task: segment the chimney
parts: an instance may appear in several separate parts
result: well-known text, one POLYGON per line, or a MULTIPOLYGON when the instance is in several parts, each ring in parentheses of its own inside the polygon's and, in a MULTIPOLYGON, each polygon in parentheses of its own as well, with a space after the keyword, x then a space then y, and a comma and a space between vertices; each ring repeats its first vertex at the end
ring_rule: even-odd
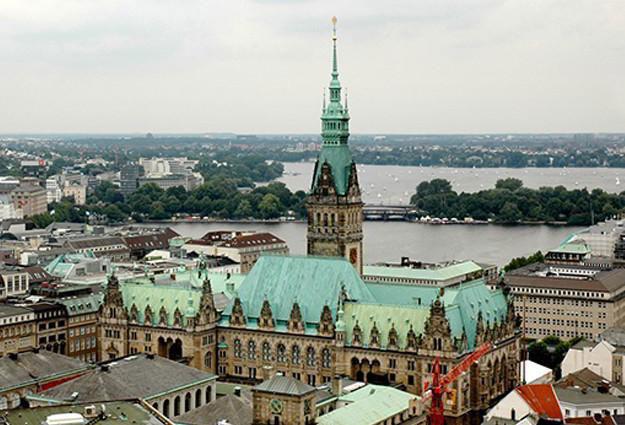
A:
POLYGON ((238 397, 241 397, 241 388, 240 386, 236 386, 234 389, 234 395, 238 397))
POLYGON ((262 377, 263 375, 263 380, 268 380, 272 378, 275 374, 272 366, 268 365, 264 365, 266 366, 263 366, 262 377))
POLYGON ((338 375, 335 375, 333 380, 332 383, 332 393, 336 396, 341 396, 343 389, 342 385, 343 385, 341 376, 337 374, 338 375))

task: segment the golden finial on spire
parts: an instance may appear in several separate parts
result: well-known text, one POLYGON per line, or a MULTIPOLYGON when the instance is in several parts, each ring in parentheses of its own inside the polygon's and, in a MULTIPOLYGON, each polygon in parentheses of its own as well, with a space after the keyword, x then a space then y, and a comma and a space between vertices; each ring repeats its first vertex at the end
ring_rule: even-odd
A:
POLYGON ((337 17, 335 16, 333 16, 331 22, 332 20, 333 28, 333 39, 336 40, 336 29, 337 17))

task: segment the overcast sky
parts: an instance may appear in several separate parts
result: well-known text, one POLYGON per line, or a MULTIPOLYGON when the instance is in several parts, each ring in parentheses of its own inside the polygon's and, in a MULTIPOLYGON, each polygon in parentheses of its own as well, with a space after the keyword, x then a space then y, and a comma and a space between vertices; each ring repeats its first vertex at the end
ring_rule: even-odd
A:
POLYGON ((625 0, 361 0, 339 1, 285 0, 0 0, 0 132, 155 132, 318 133, 323 87, 329 83, 332 14, 338 16, 339 69, 343 86, 349 90, 352 133, 604 132, 625 132, 625 0))

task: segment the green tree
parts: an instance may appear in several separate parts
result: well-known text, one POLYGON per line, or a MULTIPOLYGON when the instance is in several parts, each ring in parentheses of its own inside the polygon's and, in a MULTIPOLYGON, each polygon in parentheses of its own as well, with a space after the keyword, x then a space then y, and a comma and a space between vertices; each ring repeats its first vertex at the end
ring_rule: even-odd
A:
POLYGON ((277 218, 283 214, 284 208, 280 202, 279 198, 273 194, 267 194, 263 196, 258 208, 261 216, 261 217, 265 219, 270 219, 277 218))
POLYGON ((523 183, 520 179, 514 178, 504 178, 506 179, 501 179, 497 180, 495 187, 497 189, 506 189, 511 191, 515 191, 522 188, 523 187, 523 183))
POLYGON ((253 212, 252 207, 250 203, 247 199, 242 199, 244 200, 241 200, 235 211, 234 215, 238 218, 248 218, 253 216, 253 212))

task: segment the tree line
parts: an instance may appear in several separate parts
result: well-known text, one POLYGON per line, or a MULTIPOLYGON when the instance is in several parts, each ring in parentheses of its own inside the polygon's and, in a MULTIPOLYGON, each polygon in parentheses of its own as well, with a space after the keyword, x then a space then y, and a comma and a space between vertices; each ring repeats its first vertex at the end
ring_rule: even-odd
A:
POLYGON ((495 222, 510 224, 524 222, 549 223, 565 223, 571 225, 587 225, 613 217, 625 209, 625 191, 619 194, 609 193, 601 189, 594 189, 590 191, 585 188, 569 190, 562 186, 550 187, 542 187, 538 189, 524 188, 521 180, 513 178, 497 180, 494 188, 472 193, 455 193, 450 182, 444 179, 437 179, 421 182, 416 188, 416 192, 411 198, 411 203, 421 210, 422 214, 442 218, 458 218, 471 217, 477 220, 491 220, 495 222))

